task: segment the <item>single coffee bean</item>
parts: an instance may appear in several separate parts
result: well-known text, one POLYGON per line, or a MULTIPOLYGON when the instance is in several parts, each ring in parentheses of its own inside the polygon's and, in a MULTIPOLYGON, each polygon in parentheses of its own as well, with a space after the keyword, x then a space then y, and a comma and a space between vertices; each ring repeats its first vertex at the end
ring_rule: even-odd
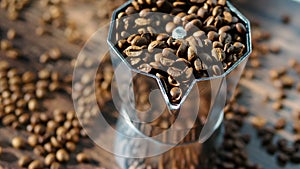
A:
POLYGON ((204 18, 206 18, 209 13, 208 10, 202 7, 197 11, 197 16, 198 16, 203 19, 204 18))
POLYGON ((139 66, 138 69, 143 72, 148 73, 152 70, 152 67, 148 64, 143 64, 139 66))
POLYGON ((151 11, 149 8, 144 8, 146 9, 142 9, 139 13, 139 16, 143 18, 147 17, 151 11))
POLYGON ((280 118, 280 120, 279 118, 275 124, 274 128, 278 130, 283 129, 285 128, 286 124, 286 119, 284 118, 280 118))
POLYGON ((29 164, 28 169, 43 169, 44 167, 44 166, 43 162, 42 162, 38 160, 35 160, 33 161, 29 164))
POLYGON ((62 56, 61 50, 58 48, 53 48, 49 50, 49 57, 54 60, 57 60, 61 58, 62 56))
POLYGON ((164 57, 161 57, 160 60, 161 65, 166 66, 172 66, 173 65, 175 61, 164 57))
POLYGON ((245 27, 242 23, 237 23, 235 26, 237 31, 241 34, 245 34, 247 31, 245 27))
POLYGON ((55 162, 56 159, 55 154, 51 153, 49 154, 45 157, 44 162, 46 166, 51 166, 52 163, 55 162))
POLYGON ((168 74, 176 78, 177 77, 178 77, 182 74, 182 70, 179 69, 174 67, 169 67, 167 71, 168 74))
POLYGON ((3 152, 3 149, 0 145, 0 157, 3 152))
POLYGON ((184 57, 186 54, 188 47, 187 43, 183 42, 182 42, 177 51, 176 54, 178 57, 184 57))
POLYGON ((178 87, 180 86, 180 83, 171 76, 168 76, 168 82, 171 86, 178 87))
POLYGON ((224 51, 222 50, 224 49, 218 48, 213 48, 212 51, 212 56, 218 61, 224 61, 226 57, 226 55, 224 51))
POLYGON ((69 154, 68 154, 66 150, 62 149, 59 149, 56 153, 56 159, 60 162, 66 162, 70 160, 69 154))
POLYGON ((188 54, 187 52, 188 56, 188 61, 192 62, 190 61, 192 61, 197 57, 196 50, 193 46, 189 46, 191 47, 188 47, 188 54))
POLYGON ((289 161, 289 157, 285 154, 283 153, 279 153, 277 156, 277 161, 282 164, 285 164, 289 161))
POLYGON ((274 144, 270 144, 268 145, 267 145, 266 149, 269 154, 274 155, 276 153, 277 149, 277 148, 274 144))
POLYGON ((194 5, 193 7, 192 5, 188 11, 188 14, 196 14, 199 8, 198 6, 194 5))
POLYGON ((39 155, 37 156, 42 156, 46 153, 44 148, 40 145, 36 145, 38 146, 35 146, 33 150, 34 154, 39 155))
POLYGON ((16 136, 18 137, 14 137, 11 142, 12 146, 17 149, 20 149, 25 147, 25 142, 23 138, 16 136))
POLYGON ((20 167, 27 167, 32 161, 32 159, 28 156, 22 156, 18 161, 19 168, 20 167))
POLYGON ((182 90, 178 87, 173 87, 170 91, 170 93, 172 101, 175 101, 176 102, 180 100, 182 96, 182 90))
POLYGON ((170 23, 167 23, 165 28, 166 32, 170 33, 174 30, 176 26, 173 22, 168 22, 170 23))
POLYGON ((225 26, 224 26, 220 28, 218 33, 220 34, 224 32, 227 32, 231 30, 231 27, 227 25, 225 26))
POLYGON ((34 134, 32 135, 30 135, 27 140, 27 143, 32 147, 36 146, 38 143, 38 136, 34 134))
POLYGON ((53 162, 50 167, 50 169, 61 169, 61 165, 57 162, 53 162))
POLYGON ((220 66, 216 65, 213 65, 212 67, 213 75, 214 75, 218 76, 222 74, 220 66))
POLYGON ((84 163, 89 161, 89 158, 87 154, 83 153, 79 153, 78 155, 77 153, 76 159, 78 163, 84 163))
POLYGON ((148 50, 150 53, 154 52, 155 48, 160 49, 166 48, 167 46, 165 42, 163 41, 153 41, 149 44, 148 49, 148 50))
POLYGON ((130 46, 123 51, 126 56, 131 57, 136 57, 141 56, 142 52, 143 54, 143 49, 141 47, 137 46, 130 46))
POLYGON ((227 23, 231 23, 232 21, 232 16, 230 12, 225 11, 224 13, 223 11, 224 19, 227 23))
POLYGON ((15 39, 16 35, 16 30, 12 28, 10 28, 7 32, 7 39, 11 40, 15 39))

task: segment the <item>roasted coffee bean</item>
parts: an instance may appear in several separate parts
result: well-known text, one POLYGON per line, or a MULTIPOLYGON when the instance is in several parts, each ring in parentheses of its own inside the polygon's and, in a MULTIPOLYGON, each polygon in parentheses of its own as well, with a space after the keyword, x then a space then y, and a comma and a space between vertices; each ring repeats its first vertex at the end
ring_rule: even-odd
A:
POLYGON ((38 143, 38 136, 33 134, 34 135, 30 135, 27 140, 27 143, 32 147, 36 146, 38 143))
POLYGON ((186 54, 188 47, 187 43, 186 42, 182 42, 177 51, 176 54, 178 57, 184 57, 186 54))
POLYGON ((214 75, 218 76, 222 74, 220 66, 216 65, 213 65, 212 68, 213 75, 214 75))
POLYGON ((245 27, 242 23, 237 23, 235 26, 237 31, 242 34, 245 34, 247 31, 245 27))
POLYGON ((51 166, 52 163, 55 162, 56 159, 55 154, 51 153, 49 154, 45 157, 44 162, 46 166, 51 166))
POLYGON ((18 59, 20 56, 20 51, 16 49, 8 49, 6 52, 6 56, 9 58, 14 59, 18 59))
POLYGON ((50 169, 61 169, 61 165, 57 162, 53 162, 50 167, 50 169))
POLYGON ((32 159, 28 156, 22 156, 18 161, 19 168, 20 167, 27 167, 32 161, 32 159))
POLYGON ((11 142, 12 146, 17 149, 19 149, 24 148, 26 143, 25 142, 23 138, 21 137, 20 137, 16 136, 18 137, 14 137, 11 142))
POLYGON ((197 54, 196 53, 196 49, 193 47, 192 46, 188 47, 188 49, 187 56, 188 54, 187 58, 188 56, 188 61, 190 61, 190 62, 194 60, 196 58, 197 54))
POLYGON ((175 54, 176 51, 170 48, 164 48, 162 51, 162 55, 167 58, 174 58, 175 57, 176 59, 175 54))
POLYGON ((28 169, 43 169, 44 167, 44 166, 43 162, 42 162, 38 160, 35 160, 33 161, 29 164, 28 169))
POLYGON ((224 51, 222 50, 224 49, 219 48, 215 48, 213 49, 212 50, 212 56, 218 61, 224 61, 226 57, 226 55, 224 51))
POLYGON ((43 156, 45 153, 45 149, 40 145, 36 145, 38 146, 35 146, 33 150, 34 154, 41 156, 43 156))
POLYGON ((72 142, 67 142, 66 145, 66 149, 70 152, 74 152, 76 149, 76 144, 72 142))
POLYGON ((129 57, 136 57, 141 56, 142 52, 143 54, 143 49, 141 47, 137 46, 130 46, 124 50, 124 54, 129 57))
POLYGON ((170 93, 172 101, 175 101, 176 102, 180 100, 182 96, 182 90, 178 87, 173 87, 170 91, 170 93))
POLYGON ((274 128, 278 130, 283 129, 285 128, 286 124, 286 119, 284 118, 280 118, 280 120, 279 118, 275 124, 274 128))
POLYGON ((287 146, 288 142, 287 140, 282 138, 283 139, 279 139, 277 142, 277 145, 279 149, 283 149, 282 148, 287 146))
POLYGON ((217 32, 213 31, 209 31, 207 35, 208 39, 212 41, 213 41, 218 38, 218 36, 217 32))
POLYGON ((169 35, 164 33, 162 33, 160 34, 156 37, 157 42, 158 41, 164 41, 168 39, 169 37, 169 35))
POLYGON ((174 67, 169 67, 167 71, 168 74, 176 78, 177 77, 178 77, 182 74, 182 70, 179 69, 174 67))
POLYGON ((231 23, 232 21, 232 16, 230 12, 225 11, 224 13, 223 11, 224 19, 227 23, 231 23))
POLYGON ((270 144, 268 145, 267 145, 266 149, 268 153, 272 155, 276 153, 277 149, 277 148, 274 144, 270 144))
POLYGON ((57 60, 61 58, 62 56, 61 50, 58 48, 53 48, 49 50, 49 54, 48 52, 50 58, 54 60, 57 60))
POLYGON ((261 128, 265 126, 267 122, 265 118, 257 116, 253 117, 252 116, 251 122, 253 126, 257 128, 261 128))
POLYGON ((77 153, 76 159, 78 163, 84 163, 89 161, 89 158, 87 154, 83 153, 79 153, 78 155, 77 153))
POLYGON ((226 33, 227 32, 231 30, 231 27, 229 26, 224 26, 220 28, 218 33, 220 34, 224 32, 226 33))
POLYGON ((11 28, 7 31, 7 39, 12 40, 16 37, 16 33, 15 29, 11 28))
POLYGON ((70 159, 69 155, 67 151, 63 149, 59 149, 56 153, 56 159, 60 162, 66 162, 70 160, 70 159))
POLYGON ((202 7, 197 11, 197 16, 198 16, 203 19, 204 18, 206 18, 209 13, 208 10, 202 7))
POLYGON ((155 48, 160 49, 166 48, 167 46, 165 42, 163 41, 153 41, 149 44, 148 49, 148 50, 151 54, 155 49, 155 48))
POLYGON ((283 153, 279 153, 277 156, 277 161, 281 164, 285 164, 289 161, 289 157, 287 155, 283 153))
POLYGON ((195 6, 191 6, 187 13, 189 14, 193 14, 197 13, 197 12, 199 8, 198 6, 194 5, 195 6))
POLYGON ((171 33, 176 27, 176 25, 172 22, 168 22, 170 23, 167 23, 165 28, 166 32, 171 33))
POLYGON ((169 1, 165 0, 159 0, 155 2, 157 3, 156 4, 158 8, 159 9, 166 13, 169 13, 172 9, 172 5, 169 1))
POLYGON ((193 19, 192 21, 188 22, 185 26, 185 30, 188 31, 193 31, 191 30, 197 31, 202 27, 202 23, 201 20, 197 19, 193 19))
POLYGON ((175 61, 164 57, 161 57, 160 60, 161 65, 166 66, 172 66, 173 65, 175 61))
POLYGON ((3 152, 3 149, 0 145, 0 157, 3 152))
POLYGON ((282 15, 281 18, 282 23, 287 24, 291 23, 290 22, 290 16, 288 15, 282 15))
POLYGON ((148 73, 152 70, 152 67, 148 64, 143 64, 139 66, 138 69, 143 72, 148 73))
POLYGON ((171 86, 178 87, 180 86, 180 83, 171 76, 168 76, 168 82, 171 86))
POLYGON ((146 9, 142 9, 139 13, 139 16, 143 18, 147 17, 151 11, 149 8, 144 8, 146 9))

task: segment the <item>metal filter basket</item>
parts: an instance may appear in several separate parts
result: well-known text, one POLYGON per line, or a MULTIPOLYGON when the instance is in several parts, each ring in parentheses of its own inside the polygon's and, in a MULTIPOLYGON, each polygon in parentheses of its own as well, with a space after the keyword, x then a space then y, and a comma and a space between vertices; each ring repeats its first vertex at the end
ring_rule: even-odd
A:
MULTIPOLYGON (((192 160, 193 166, 198 167, 205 168, 209 167, 204 157, 208 156, 211 147, 215 148, 218 141, 218 136, 224 115, 223 108, 231 97, 245 66, 252 49, 251 44, 251 34, 249 21, 229 2, 226 3, 229 8, 241 21, 246 26, 247 32, 245 36, 246 44, 246 50, 243 55, 227 70, 220 75, 201 78, 197 78, 193 77, 187 90, 183 92, 181 101, 175 104, 171 102, 162 82, 159 78, 151 74, 138 70, 131 66, 120 51, 115 47, 120 36, 119 24, 117 18, 119 13, 128 7, 133 1, 129 1, 114 11, 109 33, 108 42, 112 62, 115 72, 115 78, 117 85, 116 92, 119 96, 113 100, 120 105, 118 109, 121 115, 118 124, 119 131, 124 137, 120 136, 115 141, 121 144, 116 144, 115 151, 129 158, 116 157, 119 163, 122 168, 129 168, 129 166, 144 166, 145 169, 147 165, 153 168, 171 168, 172 161, 184 160, 186 164, 194 158, 189 155, 195 156, 196 160, 192 160), (186 154, 180 158, 175 158, 178 153, 186 154), (134 158, 139 158, 139 160, 134 160, 134 158)), ((164 14, 157 13, 157 18, 162 18, 164 14)))

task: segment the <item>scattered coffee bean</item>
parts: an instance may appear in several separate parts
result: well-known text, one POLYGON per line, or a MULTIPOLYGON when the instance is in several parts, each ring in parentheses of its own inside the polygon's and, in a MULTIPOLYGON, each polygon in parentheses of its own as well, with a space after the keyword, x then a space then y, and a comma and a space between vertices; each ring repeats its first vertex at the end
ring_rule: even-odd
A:
POLYGON ((69 155, 67 151, 63 149, 59 149, 56 153, 56 159, 60 162, 66 162, 70 160, 70 159, 69 155))
POLYGON ((18 161, 19 168, 20 167, 27 167, 32 161, 32 159, 28 156, 22 156, 18 161))
POLYGON ((55 154, 51 153, 52 154, 49 154, 45 157, 44 162, 46 166, 51 166, 51 164, 55 162, 56 158, 55 154))
POLYGON ((76 159, 78 163, 85 163, 89 161, 89 158, 87 154, 83 153, 79 153, 78 155, 77 153, 76 159))
POLYGON ((290 16, 288 15, 282 15, 281 18, 282 23, 287 24, 291 23, 290 22, 290 16))
POLYGON ((280 118, 280 120, 279 118, 275 124, 274 128, 278 130, 283 129, 285 128, 286 124, 286 119, 284 118, 280 118))
POLYGON ((18 137, 14 137, 11 142, 12 146, 17 149, 20 149, 25 147, 25 142, 23 138, 16 136, 18 137))
POLYGON ((35 160, 33 161, 29 164, 28 169, 43 169, 44 167, 44 166, 43 162, 42 162, 38 160, 35 160))

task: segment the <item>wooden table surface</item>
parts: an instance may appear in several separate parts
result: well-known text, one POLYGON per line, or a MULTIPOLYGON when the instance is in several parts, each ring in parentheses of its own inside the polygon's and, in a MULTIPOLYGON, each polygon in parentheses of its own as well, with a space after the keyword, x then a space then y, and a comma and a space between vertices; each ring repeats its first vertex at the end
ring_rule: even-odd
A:
MULTIPOLYGON (((279 112, 275 113, 270 104, 263 103, 264 95, 267 94, 274 98, 278 92, 272 85, 267 72, 272 68, 276 68, 287 65, 288 58, 296 58, 300 62, 300 53, 298 50, 300 42, 300 20, 297 18, 300 14, 300 4, 291 1, 275 0, 237 0, 233 2, 237 8, 251 20, 259 20, 262 28, 268 31, 272 34, 271 44, 279 45, 282 49, 281 55, 276 55, 270 54, 263 59, 263 67, 255 71, 258 77, 251 81, 243 79, 239 82, 244 96, 238 101, 250 109, 251 113, 266 117, 270 123, 274 123, 278 116, 283 116, 292 121, 291 110, 300 109, 300 98, 299 93, 289 92, 288 98, 284 102, 287 106, 279 112), (291 22, 288 26, 281 23, 281 16, 285 14, 291 15, 291 22)), ((0 10, 0 30, 6 30, 11 27, 15 28, 20 36, 15 42, 16 46, 20 47, 29 60, 22 62, 9 61, 20 69, 36 71, 42 67, 38 62, 38 56, 51 47, 61 47, 63 53, 66 57, 66 61, 60 62, 55 65, 56 69, 71 73, 72 69, 65 67, 69 60, 76 57, 80 50, 80 46, 68 43, 63 37, 63 31, 48 27, 49 31, 52 32, 52 36, 39 37, 34 33, 35 29, 38 25, 38 21, 41 11, 35 3, 24 11, 24 19, 15 22, 9 21, 6 17, 5 11, 0 10)), ((89 37, 96 29, 98 24, 104 24, 108 22, 108 19, 104 19, 95 21, 89 12, 91 10, 95 10, 96 6, 91 3, 84 3, 81 1, 77 4, 74 2, 72 6, 66 7, 69 12, 68 16, 77 20, 80 29, 85 30, 84 36, 89 37), (89 19, 80 19, 80 14, 85 15, 89 19)), ((251 160, 262 165, 266 169, 295 169, 300 167, 300 165, 295 165, 289 164, 284 167, 279 167, 276 163, 275 158, 267 154, 261 147, 260 143, 256 137, 254 128, 247 122, 245 126, 242 130, 243 133, 250 133, 253 137, 251 142, 247 149, 251 160)), ((65 168, 101 168, 100 166, 110 169, 116 169, 117 167, 111 154, 94 145, 90 140, 86 139, 81 142, 81 147, 100 163, 84 164, 78 165, 73 162, 65 168)), ((23 153, 31 154, 27 151, 17 151, 9 147, 9 140, 14 136, 21 133, 10 128, 0 127, 0 145, 4 145, 4 154, 0 158, 0 164, 7 168, 18 169, 16 159, 23 153)), ((49 100, 45 104, 49 110, 54 108, 71 109, 73 105, 69 96, 63 95, 57 95, 55 99, 49 100)), ((297 138, 288 130, 279 132, 280 137, 284 137, 291 140, 297 138)), ((100 0, 98 3, 104 3, 104 0, 100 0)), ((4 56, 0 54, 0 61, 4 56)), ((118 0, 115 5, 121 4, 118 0)))

